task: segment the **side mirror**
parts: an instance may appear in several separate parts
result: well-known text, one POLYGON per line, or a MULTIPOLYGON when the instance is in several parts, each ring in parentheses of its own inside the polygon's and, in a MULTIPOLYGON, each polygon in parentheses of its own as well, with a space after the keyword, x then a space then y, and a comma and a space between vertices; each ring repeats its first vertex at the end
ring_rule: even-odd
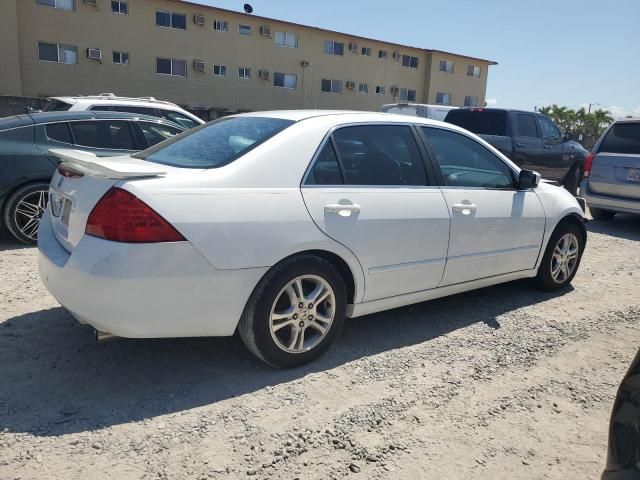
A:
POLYGON ((541 179, 541 175, 537 172, 529 170, 524 170, 524 169, 520 171, 518 182, 518 189, 528 189, 537 187, 541 179))
POLYGON ((563 136, 563 141, 566 142, 571 141, 572 139, 572 134, 569 132, 565 132, 563 136))

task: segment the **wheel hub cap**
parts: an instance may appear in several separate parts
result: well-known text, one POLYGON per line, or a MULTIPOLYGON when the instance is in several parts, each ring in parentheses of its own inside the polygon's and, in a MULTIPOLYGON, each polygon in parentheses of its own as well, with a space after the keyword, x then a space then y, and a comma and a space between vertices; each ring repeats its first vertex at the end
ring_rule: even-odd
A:
POLYGON ((573 233, 569 233, 561 237, 554 248, 551 260, 551 275, 553 280, 557 283, 564 283, 573 273, 577 264, 579 252, 579 245, 577 237, 573 233))
POLYGON ((45 211, 48 200, 48 191, 40 190, 28 194, 21 199, 18 203, 15 210, 14 217, 15 224, 22 235, 32 240, 36 240, 40 220, 45 211))

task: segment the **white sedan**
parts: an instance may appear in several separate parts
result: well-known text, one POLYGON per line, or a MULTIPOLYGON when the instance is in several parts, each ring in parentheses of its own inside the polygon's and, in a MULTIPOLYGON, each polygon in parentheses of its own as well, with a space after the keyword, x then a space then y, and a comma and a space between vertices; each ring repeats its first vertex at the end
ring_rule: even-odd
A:
POLYGON ((541 182, 538 173, 520 169, 482 139, 458 127, 425 119, 378 113, 304 111, 247 113, 211 122, 132 156, 101 158, 76 150, 51 150, 63 160, 51 182, 49 208, 41 222, 38 236, 40 275, 49 292, 81 322, 93 325, 100 335, 136 338, 204 336, 231 336, 237 329, 249 349, 265 362, 278 367, 298 366, 319 357, 335 340, 345 319, 531 276, 540 288, 555 291, 566 286, 575 276, 586 241, 584 214, 577 200, 564 189, 541 182))

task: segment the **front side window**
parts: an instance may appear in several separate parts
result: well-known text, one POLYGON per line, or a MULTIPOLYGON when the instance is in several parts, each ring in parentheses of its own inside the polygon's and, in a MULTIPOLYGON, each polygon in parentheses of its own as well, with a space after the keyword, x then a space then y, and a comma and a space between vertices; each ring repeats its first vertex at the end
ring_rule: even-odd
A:
POLYGON ((517 121, 518 135, 522 137, 527 137, 538 138, 535 119, 533 115, 527 114, 517 114, 517 121))
POLYGON ((333 136, 337 146, 341 163, 344 170, 346 184, 355 185, 400 186, 426 185, 426 176, 424 166, 414 137, 410 127, 399 125, 368 125, 341 128, 335 132, 333 136))
POLYGON ((407 55, 402 55, 402 65, 405 67, 414 68, 418 69, 418 57, 407 55))
POLYGON ((251 69, 246 67, 239 67, 238 75, 239 79, 244 79, 248 80, 251 79, 251 69))
POLYGON ((98 121, 89 121, 71 122, 70 126, 75 140, 76 145, 94 148, 121 150, 137 150, 136 146, 134 142, 128 122, 116 120, 100 120, 98 121))
POLYGON ((547 139, 551 138, 553 139, 562 137, 560 131, 553 122, 549 119, 545 117, 541 116, 537 117, 542 137, 547 139))
POLYGON ((436 96, 436 103, 440 105, 450 105, 451 103, 451 94, 449 93, 438 92, 436 96))
POLYGON ((478 97, 476 96, 465 96, 464 102, 464 106, 471 107, 477 107, 478 105, 478 97))
POLYGON ((498 157, 478 142, 464 135, 447 130, 429 127, 421 127, 434 154, 443 176, 446 186, 459 187, 510 188, 514 186, 513 174, 510 168, 498 157))
POLYGON ((186 77, 186 60, 172 59, 157 58, 156 68, 156 72, 160 74, 170 75, 175 76, 181 76, 186 77))
POLYGON ((213 75, 218 76, 226 76, 227 69, 226 65, 213 65, 213 75))
POLYGON ((45 126, 45 131, 46 135, 49 139, 69 144, 73 144, 73 140, 71 134, 68 123, 63 123, 49 124, 45 126))
POLYGON ((172 12, 162 11, 156 11, 156 25, 158 26, 186 30, 186 15, 172 12))
POLYGON ((164 118, 172 122, 189 129, 193 128, 201 124, 179 112, 168 110, 160 109, 160 115, 164 118))
POLYGON ((294 33, 288 32, 275 32, 275 36, 274 40, 276 46, 283 47, 294 48, 298 48, 298 35, 294 33))
POLYGON ((344 55, 344 43, 337 42, 333 41, 325 41, 324 44, 324 53, 328 54, 337 55, 344 55))
POLYGON ((229 31, 228 30, 228 23, 227 21, 219 20, 214 20, 213 25, 213 26, 214 31, 225 32, 229 31))
POLYGON ((274 72, 274 84, 273 82, 274 87, 279 87, 289 89, 296 89, 297 83, 297 75, 278 72, 274 72))
POLYGON ((123 1, 111 1, 111 8, 113 13, 127 15, 128 13, 128 3, 123 1))
POLYGON ((467 74, 467 76, 470 76, 478 78, 480 77, 481 71, 480 67, 472 65, 468 65, 467 74))
POLYGON ((290 120, 265 117, 236 117, 234 118, 224 118, 201 126, 184 135, 177 136, 165 142, 138 153, 134 157, 157 163, 186 168, 217 168, 232 162, 294 123, 290 120))
POLYGON ((77 47, 73 46, 53 43, 39 42, 38 45, 38 51, 39 59, 43 61, 62 63, 72 65, 77 64, 77 47))
POLYGON ((129 54, 124 52, 116 52, 114 51, 112 56, 113 58, 113 63, 118 64, 124 65, 128 65, 129 63, 129 54))
POLYGON ((165 124, 148 122, 140 122, 138 123, 147 142, 148 146, 153 146, 182 132, 180 129, 165 124))
POLYGON ((321 82, 321 92, 340 94, 342 91, 342 81, 340 80, 322 79, 321 82))
POLYGON ((338 161, 333 145, 331 141, 327 141, 317 158, 316 161, 308 175, 305 182, 306 185, 339 185, 344 183, 342 177, 338 161))
POLYGON ((54 8, 69 11, 73 11, 75 8, 75 0, 36 0, 36 4, 41 6, 45 6, 54 8))
POLYGON ((439 65, 439 70, 443 72, 452 73, 454 73, 454 62, 452 61, 444 60, 440 60, 439 65))

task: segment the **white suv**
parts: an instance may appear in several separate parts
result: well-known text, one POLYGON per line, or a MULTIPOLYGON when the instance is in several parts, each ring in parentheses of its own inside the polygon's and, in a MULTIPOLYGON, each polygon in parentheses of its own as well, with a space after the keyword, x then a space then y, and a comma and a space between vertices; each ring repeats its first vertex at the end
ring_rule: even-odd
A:
POLYGON ((152 97, 133 98, 119 97, 112 93, 105 93, 93 96, 48 97, 49 102, 43 110, 48 111, 112 111, 134 113, 164 118, 188 129, 205 123, 203 120, 170 102, 158 100, 152 97))

